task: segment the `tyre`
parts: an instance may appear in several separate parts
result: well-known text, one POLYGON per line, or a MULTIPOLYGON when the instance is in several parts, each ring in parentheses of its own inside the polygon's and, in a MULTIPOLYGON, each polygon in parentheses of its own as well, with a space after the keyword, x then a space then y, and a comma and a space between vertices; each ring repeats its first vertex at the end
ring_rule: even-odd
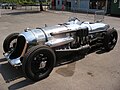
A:
POLYGON ((113 49, 115 46, 117 42, 118 36, 118 34, 116 30, 114 29, 109 29, 106 34, 104 38, 103 45, 103 46, 105 50, 105 51, 109 51, 113 49))
POLYGON ((19 34, 20 33, 13 33, 8 36, 6 38, 3 43, 3 48, 4 52, 7 52, 14 48, 15 48, 16 42, 17 42, 17 38, 19 34))
POLYGON ((41 46, 37 45, 39 46, 35 46, 29 49, 27 53, 26 53, 22 62, 22 68, 27 78, 28 78, 34 81, 38 81, 47 77, 48 75, 49 77, 49 75, 53 69, 56 61, 56 57, 54 51, 48 47, 46 46, 41 46))

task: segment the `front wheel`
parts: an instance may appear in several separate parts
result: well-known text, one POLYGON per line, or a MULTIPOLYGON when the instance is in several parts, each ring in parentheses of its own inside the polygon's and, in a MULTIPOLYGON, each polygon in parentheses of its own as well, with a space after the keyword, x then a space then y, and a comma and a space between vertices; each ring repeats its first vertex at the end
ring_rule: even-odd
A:
POLYGON ((53 69, 56 61, 56 57, 54 51, 48 47, 46 46, 37 46, 30 48, 27 53, 26 53, 22 62, 23 65, 22 66, 24 72, 26 76, 30 79, 34 81, 38 81, 47 77, 48 75, 49 77, 49 75, 53 69))
POLYGON ((106 34, 104 38, 103 45, 103 46, 105 50, 105 51, 109 51, 113 49, 115 46, 117 42, 118 36, 118 34, 116 30, 114 29, 109 29, 106 34))
POLYGON ((5 38, 5 39, 3 43, 3 48, 4 52, 6 52, 10 51, 10 50, 15 48, 17 40, 17 36, 18 38, 19 33, 13 33, 9 35, 5 38))

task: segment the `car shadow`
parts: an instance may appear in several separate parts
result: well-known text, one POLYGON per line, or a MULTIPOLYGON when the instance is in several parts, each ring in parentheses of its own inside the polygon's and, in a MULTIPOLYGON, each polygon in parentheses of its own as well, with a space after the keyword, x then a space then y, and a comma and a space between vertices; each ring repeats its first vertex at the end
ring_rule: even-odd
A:
MULTIPOLYGON (((25 76, 23 73, 22 69, 21 67, 16 69, 17 68, 12 67, 6 60, 7 59, 3 58, 1 59, 0 60, 0 72, 2 76, 6 83, 9 83, 18 79, 23 78, 25 79, 23 81, 23 79, 19 82, 13 84, 8 87, 9 90, 14 90, 19 89, 20 89, 20 88, 36 83, 28 79, 24 78, 25 76)), ((64 65, 68 65, 65 67, 60 68, 55 71, 56 73, 61 75, 65 77, 70 77, 74 75, 76 66, 76 61, 82 60, 85 56, 84 54, 82 55, 83 54, 79 54, 79 52, 76 52, 72 53, 58 53, 57 56, 58 59, 57 60, 55 67, 58 67, 64 65)), ((87 54, 89 54, 95 51, 94 49, 93 51, 92 51, 89 53, 87 54)))
POLYGON ((7 13, 9 12, 6 13, 3 13, 3 15, 17 15, 30 14, 36 14, 41 12, 39 11, 16 11, 12 12, 7 13))
MULTIPOLYGON (((0 72, 2 76, 6 83, 9 83, 16 80, 24 77, 26 75, 24 75, 21 67, 17 68, 13 67, 7 62, 5 58, 1 58, 3 59, 0 59, 0 72)), ((34 82, 28 79, 25 79, 12 85, 7 88, 10 90, 15 90, 21 88, 25 86, 27 86, 34 83, 34 82)))
POLYGON ((92 47, 89 51, 88 54, 90 54, 94 52, 97 54, 101 54, 109 52, 110 51, 106 51, 102 46, 96 46, 92 47))
POLYGON ((1 57, 0 62, 5 62, 6 60, 6 58, 2 58, 1 57))
POLYGON ((56 71, 56 73, 62 76, 67 77, 72 77, 74 75, 76 66, 76 61, 79 61, 83 59, 84 57, 85 59, 85 56, 91 53, 95 52, 97 54, 102 54, 107 52, 103 49, 98 47, 94 47, 90 49, 87 54, 82 54, 78 52, 70 53, 65 53, 67 52, 63 53, 60 53, 57 55, 58 57, 56 57, 60 59, 58 61, 57 59, 56 67, 63 65, 67 64, 65 65, 67 66, 60 68, 59 67, 56 71), (62 56, 64 57, 59 57, 61 56, 62 56))
POLYGON ((15 69, 17 68, 12 67, 8 62, 5 62, 6 59, 2 58, 4 59, 0 59, 0 64, 1 62, 0 67, 0 72, 3 77, 3 79, 4 79, 6 83, 8 83, 15 80, 24 76, 22 71, 21 68, 15 69))
POLYGON ((10 90, 16 90, 29 85, 34 84, 34 82, 30 81, 32 80, 26 79, 24 80, 23 80, 12 85, 7 88, 10 90))
POLYGON ((94 47, 92 48, 86 53, 80 53, 79 51, 73 52, 61 52, 63 53, 59 52, 61 53, 57 53, 56 57, 57 56, 56 68, 57 67, 63 65, 72 63, 83 59, 83 57, 84 59, 86 55, 93 53, 100 54, 107 53, 107 51, 106 51, 102 48, 98 47, 94 47))
POLYGON ((74 75, 76 66, 76 62, 83 59, 83 58, 86 56, 79 53, 80 52, 68 53, 68 55, 67 55, 66 51, 65 53, 60 53, 57 55, 58 57, 58 59, 56 63, 56 67, 64 65, 67 65, 64 67, 58 68, 55 72, 60 75, 66 77, 70 77, 74 75), (59 57, 61 54, 65 54, 61 56, 64 56, 64 59, 63 57, 59 57))
MULTIPOLYGON (((13 82, 13 84, 8 87, 9 90, 13 90, 20 89, 20 88, 36 83, 28 79, 24 78, 25 76, 23 72, 21 67, 17 68, 13 67, 9 64, 5 58, 1 58, 3 59, 0 59, 0 73, 7 84, 8 83, 13 82), (14 83, 16 79, 17 80, 20 82, 18 82, 14 83), (17 79, 21 79, 20 81, 17 79)), ((67 54, 61 57, 59 57, 56 63, 55 67, 58 67, 62 65, 69 64, 68 67, 68 68, 72 69, 67 72, 70 74, 66 75, 65 75, 63 72, 64 76, 71 76, 74 72, 74 68, 76 67, 72 67, 70 66, 74 66, 76 62, 74 62, 78 60, 82 57, 76 57, 77 55, 76 53, 72 54, 71 52, 69 55, 71 56, 66 56, 69 54, 67 54), (63 58, 64 57, 66 58, 63 58)), ((58 71, 58 73, 60 72, 62 71, 58 71)))
POLYGON ((57 59, 56 62, 57 60, 55 67, 56 67, 68 64, 81 60, 85 57, 84 53, 83 55, 78 52, 71 52, 73 53, 67 52, 63 52, 61 53, 57 53, 56 57, 57 55, 57 59))

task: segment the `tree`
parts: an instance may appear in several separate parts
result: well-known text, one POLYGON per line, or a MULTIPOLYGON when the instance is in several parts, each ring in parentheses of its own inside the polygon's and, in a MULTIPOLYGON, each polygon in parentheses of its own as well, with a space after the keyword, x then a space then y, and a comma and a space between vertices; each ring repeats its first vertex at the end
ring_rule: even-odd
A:
POLYGON ((40 11, 43 11, 43 6, 42 1, 44 0, 0 0, 0 2, 13 3, 19 4, 22 5, 27 5, 25 6, 30 5, 32 5, 38 3, 39 3, 40 9, 40 11), (38 2, 37 3, 37 1, 38 1, 38 2))
POLYGON ((40 10, 41 11, 43 11, 42 1, 40 0, 39 0, 40 10))

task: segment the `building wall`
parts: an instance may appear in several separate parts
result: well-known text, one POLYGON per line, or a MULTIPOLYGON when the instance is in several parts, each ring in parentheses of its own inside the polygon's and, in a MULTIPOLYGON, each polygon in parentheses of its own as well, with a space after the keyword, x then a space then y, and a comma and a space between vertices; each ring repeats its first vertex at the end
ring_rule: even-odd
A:
MULTIPOLYGON (((71 2, 71 5, 70 10, 75 11, 89 12, 95 13, 94 12, 99 10, 97 9, 90 9, 90 1, 93 1, 91 0, 60 0, 56 0, 56 9, 58 9, 62 10, 62 1, 67 1, 71 2), (59 1, 59 5, 58 2, 58 1, 59 1), (77 3, 76 4, 76 2, 77 2, 77 3)), ((103 0, 106 1, 108 0, 103 0)), ((68 8, 63 8, 66 9, 68 8)), ((94 1, 96 0, 93 0, 94 1)), ((98 0, 98 1, 99 1, 100 0, 98 0)))
POLYGON ((115 0, 112 0, 111 7, 111 14, 115 15, 119 15, 120 17, 120 0, 116 0, 116 3, 115 0))
POLYGON ((80 0, 71 0, 71 10, 76 11, 80 10, 79 9, 79 4, 80 0))
POLYGON ((89 1, 91 0, 80 0, 80 3, 79 8, 82 9, 89 9, 89 1))
POLYGON ((56 9, 62 9, 62 0, 56 0, 56 9), (58 2, 59 2, 59 3, 58 4, 58 2))

